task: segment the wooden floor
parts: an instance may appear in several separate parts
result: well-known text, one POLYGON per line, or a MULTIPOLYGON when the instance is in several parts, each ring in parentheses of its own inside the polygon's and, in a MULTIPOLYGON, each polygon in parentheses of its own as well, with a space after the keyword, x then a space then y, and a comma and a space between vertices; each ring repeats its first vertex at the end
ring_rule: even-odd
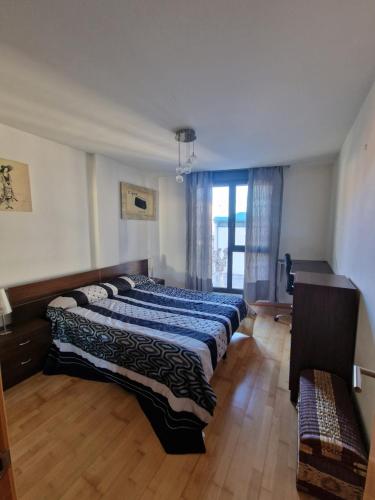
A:
POLYGON ((214 418, 206 429, 207 454, 202 455, 170 456, 163 452, 135 398, 114 385, 85 381, 64 376, 48 377, 38 374, 6 392, 6 399, 16 483, 19 499, 46 500, 68 499, 149 500, 154 499, 169 500, 289 499, 308 498, 297 493, 295 487, 296 449, 296 411, 289 402, 288 379, 288 365, 290 338, 288 326, 275 323, 270 316, 260 315, 256 320, 253 338, 240 334, 233 336, 228 358, 218 367, 212 382, 218 397, 218 405, 214 418))

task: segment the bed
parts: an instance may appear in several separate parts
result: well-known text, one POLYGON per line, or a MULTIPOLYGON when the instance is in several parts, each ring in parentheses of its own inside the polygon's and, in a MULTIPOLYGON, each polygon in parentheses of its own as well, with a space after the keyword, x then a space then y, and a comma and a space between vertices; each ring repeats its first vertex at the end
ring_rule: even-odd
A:
POLYGON ((246 303, 240 297, 213 293, 198 292, 155 284, 150 278, 138 275, 127 275, 106 282, 80 288, 56 298, 48 305, 47 316, 52 324, 53 343, 48 356, 44 372, 49 375, 63 373, 90 379, 117 383, 136 395, 140 405, 167 453, 203 453, 205 448, 202 432, 213 415, 216 403, 216 396, 210 384, 210 380, 217 365, 225 355, 231 337, 247 313, 246 303))
POLYGON ((76 274, 49 279, 7 289, 13 309, 12 321, 16 324, 47 316, 51 323, 52 341, 44 371, 47 375, 64 374, 95 380, 116 383, 134 394, 166 452, 176 454, 205 452, 203 430, 212 418, 216 404, 216 396, 209 382, 216 367, 225 356, 232 334, 240 327, 242 332, 247 310, 246 303, 239 296, 199 292, 158 285, 149 280, 147 260, 140 260, 76 274))

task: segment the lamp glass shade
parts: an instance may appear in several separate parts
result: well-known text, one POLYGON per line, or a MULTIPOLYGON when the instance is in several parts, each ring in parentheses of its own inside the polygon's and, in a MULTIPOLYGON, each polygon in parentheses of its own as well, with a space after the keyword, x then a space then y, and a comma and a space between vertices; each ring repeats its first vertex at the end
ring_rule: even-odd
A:
POLYGON ((0 291, 0 314, 3 315, 10 314, 12 311, 12 309, 7 296, 4 288, 1 288, 0 291))

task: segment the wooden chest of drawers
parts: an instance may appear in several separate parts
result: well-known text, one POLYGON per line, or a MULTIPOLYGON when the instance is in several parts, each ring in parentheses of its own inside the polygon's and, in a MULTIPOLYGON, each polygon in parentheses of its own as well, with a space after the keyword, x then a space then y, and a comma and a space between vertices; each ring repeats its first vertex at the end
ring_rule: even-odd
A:
POLYGON ((358 291, 351 281, 344 276, 304 272, 296 272, 294 283, 293 306, 289 387, 291 391, 291 401, 297 402, 299 389, 299 378, 301 370, 310 369, 315 369, 333 373, 346 381, 349 390, 351 390, 356 334, 358 303, 359 296, 358 291))
POLYGON ((29 377, 42 369, 51 341, 51 335, 50 326, 48 322, 42 319, 37 319, 16 325, 11 327, 12 331, 9 335, 0 336, 0 358, 4 389, 8 388, 29 377))

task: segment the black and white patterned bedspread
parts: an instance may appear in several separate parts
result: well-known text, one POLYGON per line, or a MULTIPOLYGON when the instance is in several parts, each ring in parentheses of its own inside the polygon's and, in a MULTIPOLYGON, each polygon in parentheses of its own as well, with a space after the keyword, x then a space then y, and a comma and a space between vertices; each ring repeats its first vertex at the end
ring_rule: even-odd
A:
POLYGON ((147 283, 115 294, 107 287, 108 297, 79 306, 66 309, 58 307, 48 307, 47 315, 52 323, 54 351, 83 360, 95 369, 110 374, 116 382, 120 376, 123 385, 143 398, 152 399, 154 405, 162 406, 165 423, 168 428, 179 427, 201 429, 208 423, 216 405, 216 397, 209 382, 217 363, 224 355, 231 337, 247 313, 246 303, 239 297, 213 293, 199 292, 147 283))

